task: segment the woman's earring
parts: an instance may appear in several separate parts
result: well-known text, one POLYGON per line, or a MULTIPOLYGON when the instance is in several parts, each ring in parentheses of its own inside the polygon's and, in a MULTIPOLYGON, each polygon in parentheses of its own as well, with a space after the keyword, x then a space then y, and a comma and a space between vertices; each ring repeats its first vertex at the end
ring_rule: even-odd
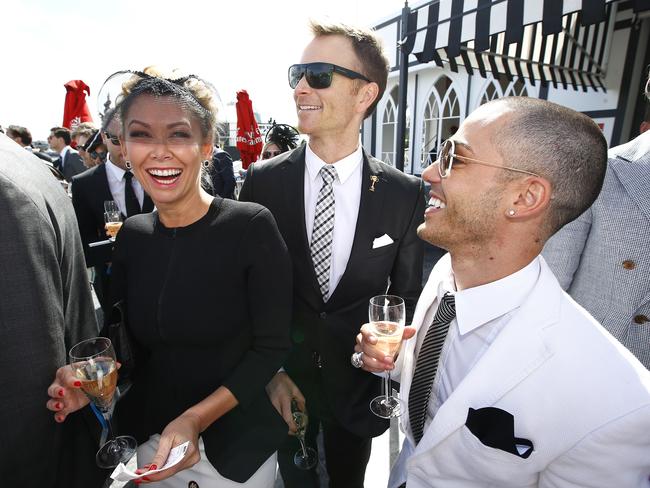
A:
POLYGON ((202 162, 202 165, 204 169, 208 169, 210 165, 211 161, 207 159, 202 162))
POLYGON ((132 168, 132 164, 130 160, 125 160, 125 167, 129 170, 133 169, 132 168))
POLYGON ((514 216, 516 213, 517 212, 513 209, 509 209, 511 210, 507 210, 509 211, 507 212, 509 216, 514 216))

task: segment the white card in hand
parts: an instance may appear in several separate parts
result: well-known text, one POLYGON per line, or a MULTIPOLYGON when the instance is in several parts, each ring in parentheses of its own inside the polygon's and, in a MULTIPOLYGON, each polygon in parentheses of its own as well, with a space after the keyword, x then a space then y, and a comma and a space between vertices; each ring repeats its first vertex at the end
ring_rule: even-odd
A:
POLYGON ((117 466, 111 475, 111 479, 118 481, 127 481, 142 478, 142 477, 157 473, 167 469, 179 463, 184 457, 189 446, 189 441, 185 442, 185 443, 175 447, 171 450, 167 459, 164 465, 156 470, 151 470, 140 474, 130 471, 122 462, 117 466))

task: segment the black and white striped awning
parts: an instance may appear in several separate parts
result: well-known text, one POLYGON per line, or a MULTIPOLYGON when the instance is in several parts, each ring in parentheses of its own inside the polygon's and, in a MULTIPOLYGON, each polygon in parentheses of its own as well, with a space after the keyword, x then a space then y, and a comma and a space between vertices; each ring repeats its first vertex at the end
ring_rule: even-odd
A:
MULTIPOLYGON (((458 66, 462 64, 470 75, 476 70, 485 78, 487 71, 504 75, 511 80, 516 76, 529 79, 533 85, 537 79, 544 84, 580 87, 604 88, 602 81, 604 74, 602 66, 607 53, 613 27, 612 4, 615 0, 434 0, 414 9, 410 14, 403 48, 423 63, 433 61, 442 68, 446 61, 453 71, 458 71, 458 66)), ((650 0, 632 0, 625 3, 636 12, 650 9, 650 0)))

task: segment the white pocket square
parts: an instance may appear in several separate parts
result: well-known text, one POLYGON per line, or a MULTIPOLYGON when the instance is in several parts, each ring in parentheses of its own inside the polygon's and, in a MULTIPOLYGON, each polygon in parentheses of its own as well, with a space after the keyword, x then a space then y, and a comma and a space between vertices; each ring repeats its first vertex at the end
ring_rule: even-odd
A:
POLYGON ((385 234, 382 236, 374 239, 372 248, 374 249, 392 244, 394 241, 389 235, 385 234))

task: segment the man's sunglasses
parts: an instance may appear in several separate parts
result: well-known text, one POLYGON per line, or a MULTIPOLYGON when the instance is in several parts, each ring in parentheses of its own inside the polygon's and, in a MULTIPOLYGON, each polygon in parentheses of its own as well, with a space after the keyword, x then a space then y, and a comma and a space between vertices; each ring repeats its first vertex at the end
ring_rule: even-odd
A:
POLYGON ((372 82, 368 78, 361 74, 352 70, 330 63, 318 62, 313 63, 295 64, 289 67, 288 73, 289 85, 294 90, 304 75, 307 82, 311 88, 318 89, 323 89, 327 88, 331 85, 334 72, 341 74, 346 77, 352 79, 360 79, 368 82, 372 82))
POLYGON ((111 143, 118 146, 120 145, 120 142, 118 136, 110 134, 110 133, 105 131, 104 133, 111 143))
POLYGON ((92 159, 99 159, 100 161, 105 162, 107 158, 107 153, 105 152, 97 152, 93 151, 88 153, 92 159))

